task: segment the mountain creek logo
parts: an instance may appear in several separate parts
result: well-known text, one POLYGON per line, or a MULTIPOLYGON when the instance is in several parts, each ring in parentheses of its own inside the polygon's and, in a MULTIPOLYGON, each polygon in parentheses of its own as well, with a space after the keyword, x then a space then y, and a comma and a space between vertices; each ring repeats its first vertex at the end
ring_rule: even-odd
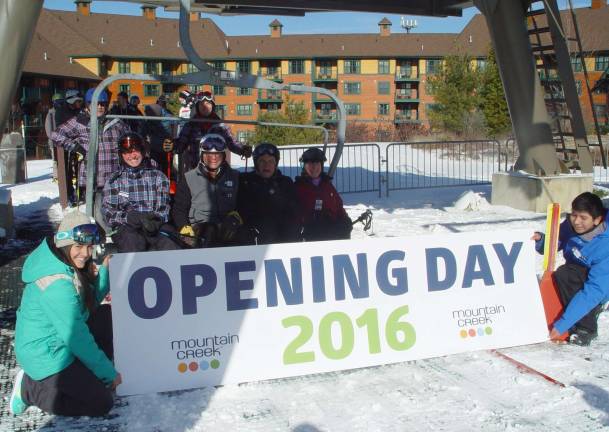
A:
POLYGON ((192 372, 212 370, 220 368, 222 361, 223 350, 228 346, 239 342, 239 335, 229 334, 218 336, 217 335, 204 337, 175 340, 170 341, 172 351, 179 362, 177 368, 178 372, 184 373, 188 371, 192 372))
POLYGON ((505 306, 501 305, 496 305, 486 306, 468 309, 454 310, 452 313, 452 317, 456 322, 459 328, 459 337, 463 339, 484 336, 489 336, 493 334, 493 320, 497 319, 498 315, 506 312, 505 306))

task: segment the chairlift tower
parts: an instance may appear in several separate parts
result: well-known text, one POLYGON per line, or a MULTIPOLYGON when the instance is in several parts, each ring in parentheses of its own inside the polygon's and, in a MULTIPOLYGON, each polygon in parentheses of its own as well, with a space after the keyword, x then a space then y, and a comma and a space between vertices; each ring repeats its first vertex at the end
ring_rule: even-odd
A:
POLYGON ((406 19, 403 15, 401 18, 400 24, 403 29, 405 29, 407 34, 409 34, 412 30, 418 26, 417 20, 415 19, 406 19))

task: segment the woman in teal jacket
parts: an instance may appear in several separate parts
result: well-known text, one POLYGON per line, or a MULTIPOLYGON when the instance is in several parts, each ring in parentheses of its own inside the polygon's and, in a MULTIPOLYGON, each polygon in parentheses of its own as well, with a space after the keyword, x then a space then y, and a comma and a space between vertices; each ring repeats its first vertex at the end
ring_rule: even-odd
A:
POLYGON ((17 315, 15 342, 16 358, 22 368, 17 375, 9 406, 12 414, 21 414, 29 405, 34 405, 49 413, 70 416, 103 416, 113 407, 112 390, 121 382, 121 378, 114 368, 112 361, 112 337, 110 305, 99 305, 108 292, 108 257, 98 270, 91 259, 92 245, 100 241, 100 235, 95 226, 85 214, 75 211, 66 215, 53 239, 47 238, 30 254, 23 267, 22 278, 26 285, 17 315))

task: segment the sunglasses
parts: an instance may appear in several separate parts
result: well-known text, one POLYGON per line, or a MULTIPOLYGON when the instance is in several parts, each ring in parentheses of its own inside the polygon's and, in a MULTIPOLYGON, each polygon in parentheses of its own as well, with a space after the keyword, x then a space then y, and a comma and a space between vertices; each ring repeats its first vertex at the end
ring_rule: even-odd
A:
POLYGON ((73 240, 78 243, 86 245, 100 244, 102 243, 101 234, 96 224, 84 224, 75 227, 70 231, 61 231, 57 232, 55 236, 56 240, 73 240))

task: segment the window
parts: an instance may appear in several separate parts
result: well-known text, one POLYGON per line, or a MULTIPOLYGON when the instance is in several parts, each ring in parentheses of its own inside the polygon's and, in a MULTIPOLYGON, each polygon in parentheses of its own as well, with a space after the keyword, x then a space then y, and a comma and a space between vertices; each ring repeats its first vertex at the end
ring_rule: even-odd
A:
POLYGON ((238 104, 237 107, 237 115, 240 116, 251 116, 252 114, 252 105, 250 104, 238 104))
POLYGON ((224 118, 226 113, 226 105, 221 104, 215 106, 215 112, 222 118, 224 118))
POLYGON ((390 68, 389 64, 389 60, 379 60, 378 63, 378 74, 389 74, 390 68))
POLYGON ((571 59, 572 70, 575 72, 581 72, 583 69, 582 64, 581 57, 573 56, 571 59))
POLYGON ((214 85, 212 86, 213 94, 216 95, 225 95, 225 86, 219 85, 214 85))
POLYGON ((600 123, 608 124, 609 120, 608 115, 607 106, 603 104, 594 104, 594 110, 598 119, 600 123))
POLYGON ((254 134, 250 131, 238 131, 237 134, 237 141, 244 143, 245 142, 249 142, 251 139, 253 135, 254 134))
POLYGON ((397 71, 396 73, 398 78, 404 79, 405 78, 411 78, 412 74, 412 63, 407 61, 402 61, 398 63, 397 71))
POLYGON ((348 95, 353 94, 360 94, 361 92, 361 83, 359 82, 344 82, 344 94, 348 95))
POLYGON ((128 84, 123 84, 119 85, 119 92, 124 92, 128 94, 128 95, 132 94, 130 92, 130 85, 128 84))
POLYGON ((240 60, 238 61, 237 62, 237 71, 241 73, 247 73, 247 74, 251 73, 251 62, 248 60, 240 60))
POLYGON ((198 68, 193 64, 189 63, 188 65, 187 63, 187 73, 191 73, 198 72, 198 68))
POLYGON ((386 81, 378 81, 377 85, 378 87, 378 94, 381 95, 385 95, 390 94, 390 82, 386 81))
POLYGON ((170 62, 162 62, 161 64, 162 74, 165 75, 172 75, 173 73, 173 64, 170 62))
POLYGON ((289 63, 289 73, 292 74, 304 74, 304 60, 291 60, 289 63))
POLYGON ((606 71, 609 66, 609 55, 597 55, 595 59, 595 71, 606 71))
POLYGON ((332 62, 328 61, 318 61, 317 63, 319 67, 319 77, 323 79, 332 77, 332 62))
POLYGON ((347 74, 359 74, 360 72, 360 60, 356 60, 353 59, 349 60, 344 60, 344 73, 347 74))
POLYGON ((280 107, 280 105, 276 103, 269 103, 267 106, 267 110, 270 111, 279 111, 280 107))
POLYGON ((266 69, 266 77, 270 79, 281 79, 281 71, 280 67, 276 66, 268 66, 266 69))
POLYGON ((378 115, 383 115, 381 116, 388 115, 389 115, 389 104, 385 103, 380 103, 382 104, 378 104, 378 115))
POLYGON ((144 96, 153 97, 158 97, 160 94, 160 86, 156 84, 144 84, 144 96))
POLYGON ((487 64, 487 59, 482 59, 478 58, 480 59, 476 59, 476 64, 477 70, 482 71, 486 68, 487 64))
POLYGON ((190 85, 189 87, 190 91, 194 94, 196 94, 202 91, 203 90, 203 86, 201 85, 190 85))
POLYGON ((359 103, 353 103, 351 104, 347 103, 349 104, 344 104, 347 115, 360 115, 361 111, 361 108, 359 103))
POLYGON ((207 64, 216 69, 222 70, 225 69, 225 62, 223 61, 214 61, 207 64))
POLYGON ((130 62, 121 61, 119 62, 118 63, 118 73, 122 74, 126 74, 130 73, 130 62))
POLYGON ((151 61, 149 62, 144 62, 144 74, 157 74, 159 69, 158 66, 159 66, 158 62, 151 61))
POLYGON ((250 88, 237 88, 237 96, 248 96, 252 94, 252 89, 250 88))
POLYGON ((267 99, 271 99, 278 100, 282 99, 282 94, 281 90, 267 90, 266 95, 267 95, 267 99))
POLYGON ((433 95, 433 87, 432 85, 428 80, 425 84, 425 93, 428 95, 433 95))
POLYGON ((439 59, 428 59, 426 62, 427 69, 427 74, 435 74, 439 72, 440 70, 441 64, 441 60, 439 59))

